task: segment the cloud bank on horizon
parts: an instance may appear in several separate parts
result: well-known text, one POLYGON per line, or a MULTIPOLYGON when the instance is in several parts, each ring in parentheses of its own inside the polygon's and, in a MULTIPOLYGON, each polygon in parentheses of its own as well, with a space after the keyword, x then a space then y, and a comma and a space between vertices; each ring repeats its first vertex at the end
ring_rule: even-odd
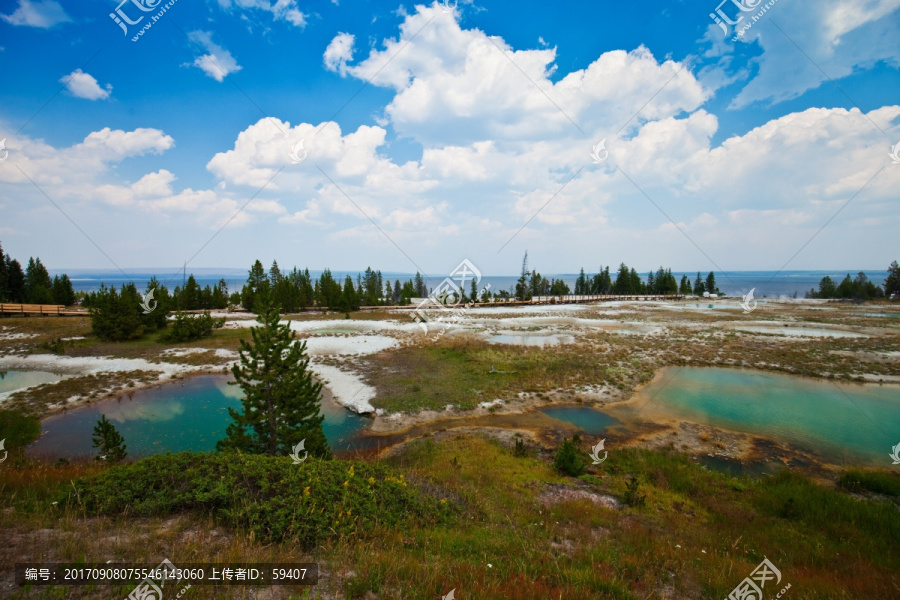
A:
POLYGON ((110 267, 102 250, 120 266, 145 267, 190 263, 199 267, 243 267, 257 259, 313 268, 443 272, 467 257, 485 273, 513 274, 527 248, 532 266, 547 274, 625 262, 642 270, 664 266, 709 271, 886 267, 899 250, 890 245, 900 224, 900 159, 890 155, 900 136, 900 0, 743 2, 768 11, 756 21, 727 2, 718 13, 753 24, 734 42, 737 28, 713 22, 717 5, 679 12, 668 3, 652 2, 585 15, 527 3, 402 5, 394 11, 348 0, 305 13, 294 0, 220 0, 205 7, 171 1, 165 13, 151 21, 165 3, 142 0, 154 13, 122 5, 136 24, 119 25, 98 7, 63 1, 18 0, 0 19, 8 84, 0 93, 0 135, 9 154, 0 164, 0 237, 6 251, 17 256, 40 255, 46 264, 62 267, 110 267), (599 165, 589 154, 602 139, 609 156, 599 165), (134 43, 131 38, 147 23, 153 23, 134 43), (302 140, 303 158, 290 154, 302 140))

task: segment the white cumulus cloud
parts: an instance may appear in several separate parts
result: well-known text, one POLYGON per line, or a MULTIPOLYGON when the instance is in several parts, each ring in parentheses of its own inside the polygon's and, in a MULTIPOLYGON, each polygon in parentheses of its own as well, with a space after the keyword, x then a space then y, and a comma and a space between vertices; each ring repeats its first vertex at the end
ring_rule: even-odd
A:
POLYGON ((13 25, 21 25, 47 29, 61 23, 72 21, 71 17, 67 14, 61 5, 55 0, 19 0, 18 6, 14 12, 8 15, 0 13, 0 18, 13 25))
POLYGON ((355 38, 352 34, 342 32, 333 38, 327 47, 323 55, 325 67, 330 71, 339 72, 343 75, 346 74, 346 66, 348 62, 352 60, 354 48, 355 38))
POLYGON ((212 41, 211 33, 204 31, 194 31, 189 34, 190 40, 201 47, 206 53, 196 58, 192 64, 220 83, 229 75, 242 69, 229 51, 212 41))
POLYGON ((105 88, 101 87, 95 78, 89 74, 84 72, 79 68, 74 71, 60 80, 73 95, 77 97, 92 100, 106 99, 110 96, 112 89, 112 84, 106 84, 105 88))

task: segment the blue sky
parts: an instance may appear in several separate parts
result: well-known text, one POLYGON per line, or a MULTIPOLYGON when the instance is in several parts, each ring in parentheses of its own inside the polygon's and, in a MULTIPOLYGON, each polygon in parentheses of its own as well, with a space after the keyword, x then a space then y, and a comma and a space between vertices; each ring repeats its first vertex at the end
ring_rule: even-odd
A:
POLYGON ((0 169, 0 243, 16 258, 38 255, 53 268, 131 268, 161 266, 244 267, 257 258, 316 269, 448 272, 466 257, 487 274, 515 274, 527 248, 531 265, 547 274, 625 262, 645 271, 663 264, 677 270, 882 269, 900 256, 898 245, 900 168, 889 155, 900 139, 900 0, 779 0, 767 3, 756 0, 621 3, 461 2, 455 7, 345 0, 302 3, 297 0, 176 0, 138 39, 131 40, 168 2, 160 0, 8 0, 0 4, 0 139, 6 138, 0 169), (736 42, 709 17, 717 11, 741 27, 766 10, 736 42), (117 9, 134 22, 125 34, 109 15, 117 9), (290 152, 302 140, 304 160, 294 164, 290 152), (599 165, 589 154, 604 139, 599 165))

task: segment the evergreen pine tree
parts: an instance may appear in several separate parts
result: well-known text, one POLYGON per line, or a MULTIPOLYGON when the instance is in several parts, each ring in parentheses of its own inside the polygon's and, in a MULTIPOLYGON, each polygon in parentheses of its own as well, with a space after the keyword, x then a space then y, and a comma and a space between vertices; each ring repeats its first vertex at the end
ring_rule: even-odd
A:
POLYGON ((892 294, 900 294, 900 265, 895 259, 891 264, 888 270, 888 276, 884 283, 884 291, 886 296, 890 298, 892 294))
POLYGON ((249 311, 255 312, 254 307, 255 298, 264 291, 262 289, 268 289, 269 285, 266 273, 261 261, 256 260, 254 264, 249 271, 247 283, 243 288, 241 294, 242 306, 249 311))
POLYGON ((575 285, 575 295, 583 295, 589 292, 586 275, 582 266, 579 276, 576 280, 575 285))
POLYGON ((142 298, 152 289, 154 291, 152 300, 148 299, 149 306, 153 306, 154 300, 156 304, 149 314, 143 314, 143 309, 140 311, 142 320, 146 328, 150 331, 157 330, 165 328, 168 322, 167 317, 172 306, 173 302, 168 290, 165 286, 161 286, 154 275, 147 284, 145 291, 142 298))
POLYGON ((17 260, 13 259, 7 254, 6 258, 7 274, 7 281, 8 301, 15 303, 22 303, 26 302, 25 287, 25 275, 20 263, 17 260))
POLYGON ((340 308, 342 312, 348 313, 351 311, 359 310, 360 306, 360 295, 354 288, 352 278, 348 275, 345 279, 340 301, 340 308))
POLYGON ((693 294, 697 296, 702 296, 705 290, 706 291, 704 283, 699 272, 698 271, 694 283, 693 290, 693 294))
POLYGON ((2 249, 2 244, 0 244, 0 302, 5 302, 9 301, 8 276, 8 268, 6 259, 2 249))
POLYGON ((210 305, 208 308, 217 309, 223 309, 227 308, 228 302, 228 293, 227 284, 224 279, 220 279, 212 291, 210 305))
POLYGON ((39 258, 30 258, 25 273, 25 301, 29 303, 40 304, 53 304, 52 283, 48 271, 41 262, 39 258))
POLYGON ((641 294, 645 292, 645 285, 638 274, 634 268, 631 268, 630 272, 631 294, 641 294))
POLYGON ((108 288, 101 284, 100 290, 90 295, 88 304, 90 310, 92 333, 103 340, 118 341, 140 338, 151 325, 155 322, 154 311, 148 315, 143 315, 141 308, 142 296, 138 293, 134 284, 130 283, 122 286, 121 296, 114 287, 108 288))
POLYGON ((425 284, 421 274, 418 272, 416 272, 414 283, 415 297, 424 298, 428 296, 428 291, 425 284))
POLYGON ((305 440, 305 450, 315 457, 330 458, 331 454, 322 426, 324 418, 320 413, 322 384, 314 381, 310 370, 305 341, 297 343, 289 324, 280 322, 279 307, 271 303, 271 294, 267 292, 256 298, 259 325, 250 329, 252 342, 240 340, 240 364, 233 365, 234 385, 240 385, 244 393, 242 412, 229 408, 229 413, 234 422, 227 427, 225 439, 218 441, 218 450, 238 450, 250 453, 277 455, 288 455, 301 440, 305 440))
POLYGON ((202 291, 192 273, 188 278, 183 289, 177 294, 175 299, 177 308, 181 310, 198 310, 208 307, 203 306, 202 291))
POLYGON ((75 303, 76 299, 75 293, 71 281, 65 273, 54 277, 52 288, 53 299, 55 304, 67 306, 71 306, 75 303))
POLYGON ((522 301, 531 299, 531 287, 528 281, 528 267, 527 262, 528 258, 528 254, 526 249, 523 260, 521 274, 517 282, 515 291, 516 299, 522 301))
POLYGON ((92 446, 98 449, 98 455, 94 460, 103 460, 109 462, 118 462, 122 460, 127 456, 126 447, 123 436, 119 433, 111 422, 103 414, 94 427, 92 439, 92 446))
POLYGON ((617 273, 617 277, 613 286, 613 290, 616 295, 627 295, 632 294, 631 281, 629 270, 625 264, 621 263, 617 273))
POLYGON ((283 275, 278 265, 277 260, 274 259, 269 271, 269 280, 270 286, 274 289, 281 279, 282 281, 283 275))

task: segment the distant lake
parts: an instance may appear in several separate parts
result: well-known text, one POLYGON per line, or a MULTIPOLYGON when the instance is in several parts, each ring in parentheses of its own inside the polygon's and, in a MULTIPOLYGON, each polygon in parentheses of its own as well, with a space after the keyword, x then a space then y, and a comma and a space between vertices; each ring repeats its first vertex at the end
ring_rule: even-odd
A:
MULTIPOLYGON (((768 296, 772 297, 797 295, 801 297, 812 288, 818 288, 819 281, 827 275, 839 283, 848 273, 854 278, 860 270, 819 270, 815 271, 752 271, 716 273, 717 286, 728 296, 739 296, 747 293, 753 287, 755 297, 768 296)), ((117 270, 60 269, 52 270, 51 274, 67 273, 72 280, 75 291, 93 291, 99 289, 101 283, 120 287, 123 283, 134 282, 139 290, 143 290, 153 275, 171 290, 177 285, 181 287, 184 274, 181 269, 175 268, 144 269, 126 270, 126 275, 117 270)), ((245 269, 213 268, 187 269, 187 275, 193 275, 201 287, 216 285, 220 279, 225 279, 230 292, 239 291, 246 281, 249 267, 245 269)), ((484 275, 478 287, 490 284, 492 291, 514 291, 518 276, 504 276, 484 275)), ((573 290, 578 274, 560 274, 542 273, 545 278, 563 279, 573 290)), ((882 285, 886 276, 886 270, 873 271, 865 270, 867 277, 877 285, 882 285)), ((405 281, 414 277, 414 273, 383 272, 384 279, 405 281)), ((426 282, 430 289, 439 284, 447 275, 439 273, 429 273, 426 282)), ((363 271, 331 271, 338 281, 349 275, 354 279, 363 271)), ((686 274, 692 282, 696 276, 695 272, 672 272, 678 281, 686 274)), ((310 270, 310 274, 315 278, 323 272, 310 270)), ((646 281, 647 272, 641 272, 641 278, 646 281)), ((708 270, 700 273, 703 278, 708 274, 708 270)), ((611 277, 616 278, 611 266, 611 277)))

